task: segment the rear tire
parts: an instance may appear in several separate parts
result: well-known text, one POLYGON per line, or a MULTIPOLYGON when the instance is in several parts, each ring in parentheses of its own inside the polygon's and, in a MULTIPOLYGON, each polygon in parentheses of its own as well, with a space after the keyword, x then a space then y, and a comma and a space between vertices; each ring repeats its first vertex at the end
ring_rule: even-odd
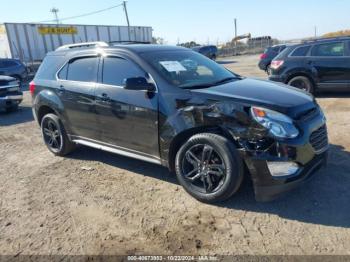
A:
POLYGON ((304 76, 298 76, 294 77, 288 81, 288 85, 295 87, 304 91, 308 92, 312 94, 314 91, 314 86, 310 79, 304 76))
POLYGON ((45 115, 42 119, 41 124, 41 128, 44 142, 47 147, 54 155, 59 156, 64 156, 72 152, 75 148, 75 144, 70 141, 62 124, 58 117, 54 114, 49 114, 45 115))
POLYGON ((179 182, 189 194, 201 202, 212 203, 225 200, 232 196, 239 188, 242 182, 244 174, 243 162, 236 149, 233 143, 226 138, 216 134, 208 133, 202 133, 193 136, 180 148, 176 155, 175 164, 176 175, 179 182))

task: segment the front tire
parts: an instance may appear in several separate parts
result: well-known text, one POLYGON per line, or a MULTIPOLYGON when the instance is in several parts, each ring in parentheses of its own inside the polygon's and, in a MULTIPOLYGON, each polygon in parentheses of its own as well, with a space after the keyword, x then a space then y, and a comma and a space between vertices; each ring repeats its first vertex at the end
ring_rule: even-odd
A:
POLYGON ((175 163, 175 168, 178 181, 188 193, 201 202, 212 203, 226 200, 237 192, 242 182, 244 174, 243 163, 233 143, 226 138, 216 134, 208 133, 202 133, 193 136, 180 148, 176 156, 175 163))
POLYGON ((304 76, 298 76, 294 77, 288 81, 288 85, 295 87, 304 91, 308 92, 312 94, 314 92, 314 88, 313 84, 310 80, 310 79, 304 76))
POLYGON ((46 146, 54 155, 59 156, 64 156, 68 154, 74 150, 75 144, 70 141, 61 122, 58 117, 54 114, 47 114, 42 118, 41 125, 42 135, 46 146))

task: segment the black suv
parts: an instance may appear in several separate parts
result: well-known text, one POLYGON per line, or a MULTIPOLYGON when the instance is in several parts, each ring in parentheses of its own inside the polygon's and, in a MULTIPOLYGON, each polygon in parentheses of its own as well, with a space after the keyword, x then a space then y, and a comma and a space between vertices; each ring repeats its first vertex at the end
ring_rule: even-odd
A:
POLYGON ((285 44, 280 44, 282 45, 277 45, 266 48, 263 54, 260 55, 260 59, 258 65, 261 70, 266 71, 269 75, 270 73, 270 65, 272 60, 287 47, 285 44))
POLYGON ((72 151, 77 143, 162 165, 175 172, 180 183, 193 197, 205 202, 221 201, 228 198, 238 190, 245 174, 250 174, 254 185, 256 199, 262 201, 271 199, 303 182, 326 162, 328 143, 325 119, 322 111, 311 95, 289 86, 281 88, 280 84, 241 77, 202 55, 185 48, 154 45, 127 45, 111 46, 101 43, 78 46, 64 46, 47 55, 30 85, 30 91, 32 95, 34 116, 40 125, 44 141, 50 151, 56 155, 63 156, 72 151))
POLYGON ((202 54, 209 58, 213 60, 216 60, 218 54, 218 50, 216 46, 212 45, 208 45, 210 46, 197 46, 192 48, 192 50, 202 54))
POLYGON ((338 91, 343 90, 350 90, 350 37, 337 37, 339 38, 322 39, 311 41, 307 41, 301 44, 288 47, 273 60, 271 64, 271 74, 269 78, 271 80, 285 83, 312 93, 316 91, 326 90, 329 91, 333 90, 338 91))

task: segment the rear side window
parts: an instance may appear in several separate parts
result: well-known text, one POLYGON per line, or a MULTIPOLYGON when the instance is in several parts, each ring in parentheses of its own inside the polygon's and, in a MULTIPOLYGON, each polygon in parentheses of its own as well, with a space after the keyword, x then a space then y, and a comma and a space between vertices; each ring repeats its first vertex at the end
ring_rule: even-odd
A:
POLYGON ((46 56, 42 63, 41 64, 35 76, 35 78, 48 80, 52 80, 55 79, 56 72, 58 71, 64 62, 64 57, 62 56, 46 56))
POLYGON ((116 57, 105 57, 104 59, 103 66, 102 83, 105 84, 119 86, 123 86, 125 82, 125 79, 133 77, 145 77, 145 72, 134 63, 125 59, 116 57))
POLYGON ((302 57, 307 55, 310 49, 310 46, 302 46, 297 48, 292 52, 291 56, 294 57, 302 57))
POLYGON ((67 78, 68 68, 68 64, 66 64, 60 71, 58 74, 58 78, 61 79, 66 80, 67 78))
POLYGON ((342 42, 336 42, 338 43, 333 43, 321 44, 315 45, 312 51, 312 56, 334 57, 344 56, 344 43, 342 42))
POLYGON ((66 79, 71 81, 92 82, 96 81, 97 70, 98 62, 98 58, 96 57, 86 57, 82 58, 78 58, 73 60, 69 62, 68 66, 68 70, 66 79))

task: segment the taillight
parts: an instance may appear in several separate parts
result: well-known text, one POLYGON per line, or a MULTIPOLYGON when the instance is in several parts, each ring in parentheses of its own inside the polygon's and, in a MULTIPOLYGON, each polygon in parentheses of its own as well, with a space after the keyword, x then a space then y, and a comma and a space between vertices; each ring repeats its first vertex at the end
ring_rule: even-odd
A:
POLYGON ((273 60, 271 63, 271 68, 275 70, 279 69, 284 63, 284 61, 282 60, 273 60))
POLYGON ((29 90, 32 96, 33 94, 34 96, 35 89, 35 85, 34 81, 31 81, 29 84, 29 90))
POLYGON ((260 59, 266 59, 267 58, 267 54, 265 53, 264 53, 260 55, 260 59))

